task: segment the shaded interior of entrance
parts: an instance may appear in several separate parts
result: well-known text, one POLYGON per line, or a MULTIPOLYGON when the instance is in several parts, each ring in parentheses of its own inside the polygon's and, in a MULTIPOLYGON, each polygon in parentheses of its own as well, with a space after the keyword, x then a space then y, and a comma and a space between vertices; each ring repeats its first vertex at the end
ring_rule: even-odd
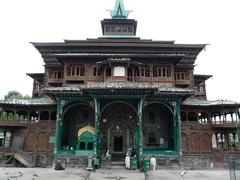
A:
POLYGON ((174 131, 173 118, 173 114, 171 110, 167 105, 160 103, 149 104, 144 110, 143 115, 143 146, 144 150, 174 150, 174 131))
POLYGON ((100 124, 102 148, 103 152, 107 149, 109 149, 111 153, 112 152, 125 152, 130 148, 135 148, 136 146, 135 139, 134 137, 136 133, 137 124, 136 121, 137 118, 136 113, 132 106, 127 103, 121 102, 116 102, 108 105, 104 109, 101 115, 101 122, 100 124))
MULTIPOLYGON (((61 143, 62 149, 88 149, 86 150, 92 149, 93 146, 92 141, 87 142, 82 142, 82 139, 86 139, 87 135, 89 136, 89 134, 84 134, 83 133, 83 137, 78 137, 78 133, 79 129, 80 129, 87 126, 95 127, 94 122, 94 110, 88 106, 83 104, 78 104, 73 106, 66 110, 64 114, 64 116, 62 128, 62 136, 61 143), (77 141, 81 141, 81 143, 79 142, 77 141)), ((92 138, 88 137, 88 140, 92 138)))

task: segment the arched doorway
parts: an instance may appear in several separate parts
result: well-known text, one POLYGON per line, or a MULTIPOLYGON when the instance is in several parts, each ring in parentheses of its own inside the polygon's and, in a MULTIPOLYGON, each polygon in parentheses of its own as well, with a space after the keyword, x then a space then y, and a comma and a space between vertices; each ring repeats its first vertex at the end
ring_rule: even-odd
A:
POLYGON ((78 130, 84 127, 89 126, 95 127, 94 120, 94 110, 90 107, 88 105, 82 104, 76 104, 72 106, 65 110, 64 115, 62 129, 62 136, 61 143, 62 149, 77 149, 78 139, 78 130))
POLYGON ((174 131, 173 114, 171 108, 166 105, 162 103, 154 103, 149 105, 144 109, 143 114, 143 140, 144 150, 174 150, 174 131))
POLYGON ((129 104, 125 102, 115 102, 107 105, 103 110, 101 114, 101 121, 100 125, 101 133, 101 142, 103 151, 104 151, 109 148, 110 152, 120 152, 122 153, 125 152, 130 148, 135 148, 135 142, 134 137, 137 126, 137 117, 135 109, 129 104))

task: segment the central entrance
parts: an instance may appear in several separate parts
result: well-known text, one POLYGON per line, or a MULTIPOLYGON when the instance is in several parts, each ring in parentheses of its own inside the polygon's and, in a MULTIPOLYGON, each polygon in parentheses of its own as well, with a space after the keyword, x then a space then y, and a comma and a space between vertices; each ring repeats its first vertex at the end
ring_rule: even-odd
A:
POLYGON ((123 136, 115 136, 114 139, 114 151, 117 152, 122 152, 123 150, 123 136))
POLYGON ((112 152, 122 153, 126 153, 129 148, 135 148, 135 142, 136 138, 134 138, 135 131, 137 127, 137 122, 136 124, 137 119, 136 112, 133 106, 126 102, 120 101, 115 101, 117 102, 113 102, 106 105, 101 114, 100 132, 101 136, 101 145, 103 152, 109 149, 111 153, 112 152))

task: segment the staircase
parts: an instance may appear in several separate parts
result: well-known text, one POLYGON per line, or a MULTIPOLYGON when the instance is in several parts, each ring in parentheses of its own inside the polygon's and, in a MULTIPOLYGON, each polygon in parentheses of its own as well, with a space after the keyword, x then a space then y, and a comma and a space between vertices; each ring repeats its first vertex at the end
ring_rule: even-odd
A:
POLYGON ((125 153, 119 152, 114 152, 110 155, 112 155, 112 160, 102 160, 101 167, 107 169, 121 169, 125 168, 125 153))
POLYGON ((26 153, 20 152, 14 154, 14 158, 19 162, 26 167, 30 168, 33 167, 34 167, 33 160, 32 161, 32 156, 26 153))

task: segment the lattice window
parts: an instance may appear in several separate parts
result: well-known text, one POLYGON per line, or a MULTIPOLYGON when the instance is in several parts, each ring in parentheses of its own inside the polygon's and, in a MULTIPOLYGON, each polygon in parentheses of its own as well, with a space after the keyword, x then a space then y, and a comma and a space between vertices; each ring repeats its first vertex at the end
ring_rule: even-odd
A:
POLYGON ((185 70, 180 70, 182 71, 176 71, 175 74, 175 80, 189 80, 189 71, 185 70))
POLYGON ((84 76, 85 74, 85 68, 83 64, 81 64, 80 67, 80 76, 84 76))
POLYGON ((171 70, 171 66, 169 65, 154 65, 153 68, 153 77, 171 77, 172 75, 171 70))
POLYGON ((71 76, 71 73, 72 65, 68 65, 67 68, 67 76, 71 76))

